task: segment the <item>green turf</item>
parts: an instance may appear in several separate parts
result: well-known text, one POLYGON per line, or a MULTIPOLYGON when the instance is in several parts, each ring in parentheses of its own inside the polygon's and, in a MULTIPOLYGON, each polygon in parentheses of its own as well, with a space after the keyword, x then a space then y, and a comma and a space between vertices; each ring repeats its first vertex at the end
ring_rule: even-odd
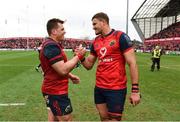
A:
MULTIPOLYGON (((41 88, 41 84, 42 78, 41 74, 35 71, 35 66, 39 64, 38 57, 38 53, 33 51, 0 51, 0 103, 25 103, 25 106, 0 106, 0 121, 43 121, 47 120, 47 114, 40 88, 41 88)), ((140 85, 141 90, 142 98, 141 104, 135 107, 131 106, 128 100, 130 87, 128 87, 128 92, 123 119, 123 120, 130 121, 128 120, 139 121, 141 120, 146 121, 173 121, 180 120, 180 56, 173 56, 163 55, 161 61, 161 67, 160 71, 156 71, 152 72, 150 70, 151 62, 150 58, 150 54, 137 54, 137 60, 139 69, 140 85)), ((73 73, 80 76, 82 82, 78 85, 71 84, 70 82, 69 93, 73 106, 74 111, 73 114, 74 120, 79 121, 98 121, 99 117, 94 104, 93 99, 93 91, 95 82, 95 66, 92 70, 88 71, 81 67, 73 70, 73 73)), ((72 57, 72 53, 67 53, 69 58, 72 57)), ((130 86, 130 82, 128 82, 128 86, 130 86)), ((127 75, 129 72, 127 69, 127 75)))

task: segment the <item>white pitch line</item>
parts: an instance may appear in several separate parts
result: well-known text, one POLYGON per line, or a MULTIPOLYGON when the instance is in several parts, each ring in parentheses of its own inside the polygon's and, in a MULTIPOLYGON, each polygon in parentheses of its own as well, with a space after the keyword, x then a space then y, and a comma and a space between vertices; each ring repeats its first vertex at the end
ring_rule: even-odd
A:
POLYGON ((0 103, 0 106, 21 106, 25 105, 25 103, 0 103))
MULTIPOLYGON (((161 65, 160 67, 166 68, 169 69, 173 69, 177 70, 178 69, 174 67, 179 67, 180 65, 171 65, 167 66, 161 65), (169 68, 169 66, 170 66, 170 67, 169 68)), ((147 63, 147 65, 137 65, 140 66, 151 66, 153 64, 147 63)))

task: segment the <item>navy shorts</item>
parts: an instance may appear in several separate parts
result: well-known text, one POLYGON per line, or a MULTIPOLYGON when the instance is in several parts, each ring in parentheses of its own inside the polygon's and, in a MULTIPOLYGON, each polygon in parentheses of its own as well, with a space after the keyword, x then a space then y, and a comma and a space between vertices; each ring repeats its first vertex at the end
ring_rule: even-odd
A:
POLYGON ((73 111, 70 99, 69 99, 67 94, 61 95, 54 95, 44 94, 43 92, 43 96, 46 102, 47 108, 48 106, 51 110, 54 116, 61 116, 69 114, 73 111))
POLYGON ((111 90, 95 87, 94 94, 95 105, 96 104, 101 104, 105 103, 107 104, 108 112, 114 114, 122 114, 122 113, 124 109, 124 105, 126 97, 127 91, 127 89, 126 88, 121 90, 111 90))

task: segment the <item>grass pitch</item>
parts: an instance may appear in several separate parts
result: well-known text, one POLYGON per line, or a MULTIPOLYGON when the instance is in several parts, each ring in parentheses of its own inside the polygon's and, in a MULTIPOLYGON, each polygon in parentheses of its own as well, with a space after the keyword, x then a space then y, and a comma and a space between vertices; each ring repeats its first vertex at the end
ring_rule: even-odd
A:
MULTIPOLYGON (((0 106, 0 121, 47 121, 47 114, 44 101, 41 92, 40 87, 41 89, 42 75, 35 71, 35 67, 39 64, 38 53, 34 51, 0 51, 0 104, 15 103, 26 103, 22 106, 0 106)), ((163 55, 161 59, 161 67, 160 71, 155 70, 154 73, 150 71, 151 62, 150 58, 150 54, 137 53, 137 59, 139 70, 139 74, 140 88, 142 96, 142 100, 140 104, 136 107, 132 107, 128 100, 130 89, 130 79, 128 82, 128 92, 123 119, 123 120, 128 121, 149 121, 180 121, 180 56, 175 56, 163 55)), ((81 82, 79 85, 75 85, 70 82, 69 86, 69 95, 71 99, 73 106, 73 117, 75 121, 98 121, 100 120, 93 101, 93 93, 95 81, 95 73, 96 67, 89 71, 87 71, 82 67, 73 70, 73 73, 81 77, 81 82)), ((67 52, 68 57, 71 58, 73 53, 67 52)), ((127 69, 127 75, 129 72, 127 69)))

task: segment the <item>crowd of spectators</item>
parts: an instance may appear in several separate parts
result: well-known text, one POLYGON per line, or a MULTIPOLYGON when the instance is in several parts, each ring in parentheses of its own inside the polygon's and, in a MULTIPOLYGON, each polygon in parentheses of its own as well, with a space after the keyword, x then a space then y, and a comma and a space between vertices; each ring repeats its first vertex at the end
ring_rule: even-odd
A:
POLYGON ((65 38, 65 40, 61 42, 64 48, 67 49, 73 49, 77 47, 75 46, 79 46, 80 44, 84 45, 82 46, 87 48, 85 49, 89 49, 92 42, 92 40, 88 40, 78 39, 69 38, 65 38))
POLYGON ((38 45, 38 43, 43 41, 44 39, 45 38, 40 38, 24 37, 18 37, 16 38, 1 38, 0 41, 0 48, 16 49, 32 49, 38 45))
MULTIPOLYGON (((19 37, 15 38, 0 38, 0 49, 37 49, 38 45, 39 47, 39 42, 43 42, 45 38, 41 37, 19 37)), ((145 44, 134 41, 133 40, 134 46, 136 49, 137 50, 142 50, 142 52, 149 52, 157 45, 161 47, 164 51, 180 51, 180 38, 179 36, 179 40, 172 40, 166 41, 168 40, 163 41, 151 40, 152 41, 146 40, 144 42, 144 43, 145 44)), ((65 40, 61 42, 64 49, 73 49, 81 44, 84 45, 82 46, 87 48, 85 49, 89 49, 92 42, 92 40, 75 39, 73 38, 65 38, 65 40)))
MULTIPOLYGON (((39 43, 39 42, 43 42, 45 38, 39 37, 19 37, 15 38, 0 38, 0 48, 13 49, 36 49, 39 43)), ((69 38, 65 38, 64 42, 63 40, 62 42, 62 46, 66 49, 72 49, 81 44, 88 49, 89 49, 90 45, 92 42, 91 40, 75 39, 69 38)))
POLYGON ((146 42, 144 43, 147 50, 151 50, 157 45, 161 47, 161 49, 163 49, 165 51, 180 51, 180 41, 169 41, 159 42, 155 42, 151 41, 153 42, 146 42))
POLYGON ((180 37, 180 22, 176 22, 178 23, 175 23, 162 30, 158 33, 157 33, 146 39, 147 40, 156 39, 171 38, 176 37, 180 37))
POLYGON ((180 49, 180 22, 176 22, 178 23, 175 23, 162 30, 158 33, 155 34, 150 37, 145 39, 144 43, 143 50, 148 51, 152 50, 156 45, 160 46, 164 51, 178 51, 179 53, 180 49))

